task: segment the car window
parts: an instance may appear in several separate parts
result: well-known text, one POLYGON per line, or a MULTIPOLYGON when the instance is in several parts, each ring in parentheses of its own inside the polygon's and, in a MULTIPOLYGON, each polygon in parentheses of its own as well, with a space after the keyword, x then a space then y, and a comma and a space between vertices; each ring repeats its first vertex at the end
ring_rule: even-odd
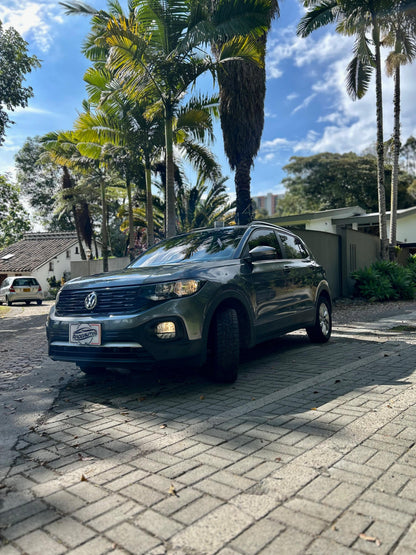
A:
POLYGON ((127 268, 133 268, 171 264, 182 262, 190 262, 231 259, 234 255, 244 232, 244 228, 236 228, 234 229, 222 229, 196 232, 174 237, 166 240, 152 247, 146 251, 130 264, 127 268))
POLYGON ((249 251, 258 246, 270 246, 276 249, 276 258, 280 259, 283 258, 281 248, 276 234, 274 230, 264 229, 255 229, 248 239, 247 245, 245 249, 244 256, 246 256, 249 251))
POLYGON ((309 254, 300 239, 297 237, 287 234, 280 233, 280 238, 282 242, 285 252, 287 258, 297 259, 301 259, 308 258, 309 254))
POLYGON ((38 285, 37 281, 33 278, 18 278, 14 280, 14 284, 12 285, 17 286, 26 287, 38 285))

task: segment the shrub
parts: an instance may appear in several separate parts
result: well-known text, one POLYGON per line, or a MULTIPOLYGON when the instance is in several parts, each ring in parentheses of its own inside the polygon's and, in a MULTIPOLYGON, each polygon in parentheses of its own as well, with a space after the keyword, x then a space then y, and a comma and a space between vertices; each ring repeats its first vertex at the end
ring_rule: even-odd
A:
POLYGON ((371 301, 381 301, 403 299, 413 299, 415 295, 416 273, 416 258, 415 260, 415 273, 408 267, 401 266, 395 262, 385 261, 378 261, 374 263, 368 268, 361 269, 352 273, 351 277, 356 280, 355 288, 357 294, 371 301))

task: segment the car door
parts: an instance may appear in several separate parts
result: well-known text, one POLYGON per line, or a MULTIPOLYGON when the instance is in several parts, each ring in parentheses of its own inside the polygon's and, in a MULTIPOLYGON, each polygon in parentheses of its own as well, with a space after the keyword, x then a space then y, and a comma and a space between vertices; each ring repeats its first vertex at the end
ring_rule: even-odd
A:
POLYGON ((279 231, 279 238, 281 242, 283 250, 284 262, 286 273, 288 301, 292 307, 292 317, 296 323, 308 322, 313 318, 315 289, 315 265, 307 249, 299 237, 287 232, 279 231))
POLYGON ((259 260, 252 260, 247 263, 247 270, 244 276, 248 283, 248 287, 251 293, 251 300, 255 317, 256 340, 258 341, 269 336, 275 335, 276 331, 284 329, 290 316, 291 308, 287 300, 288 289, 285 268, 281 246, 275 230, 270 228, 260 228, 254 230, 249 237, 243 252, 243 258, 249 261, 249 251, 256 247, 263 246, 272 246, 276 251, 275 259, 259 260))

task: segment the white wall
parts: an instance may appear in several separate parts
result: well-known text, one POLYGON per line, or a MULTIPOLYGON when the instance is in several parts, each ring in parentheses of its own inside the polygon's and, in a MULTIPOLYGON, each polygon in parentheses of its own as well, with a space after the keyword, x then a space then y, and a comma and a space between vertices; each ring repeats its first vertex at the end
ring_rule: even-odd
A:
POLYGON ((397 222, 397 240, 401 242, 408 243, 416 243, 416 217, 414 214, 406 217, 401 217, 397 222))

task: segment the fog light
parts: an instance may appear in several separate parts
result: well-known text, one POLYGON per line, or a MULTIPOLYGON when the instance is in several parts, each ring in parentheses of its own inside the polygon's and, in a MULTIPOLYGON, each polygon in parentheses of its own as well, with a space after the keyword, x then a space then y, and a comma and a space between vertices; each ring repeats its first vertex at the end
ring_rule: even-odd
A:
POLYGON ((156 325, 155 329, 155 333, 158 338, 163 339, 172 339, 176 337, 176 328, 175 323, 171 321, 166 321, 168 322, 162 322, 156 325))

